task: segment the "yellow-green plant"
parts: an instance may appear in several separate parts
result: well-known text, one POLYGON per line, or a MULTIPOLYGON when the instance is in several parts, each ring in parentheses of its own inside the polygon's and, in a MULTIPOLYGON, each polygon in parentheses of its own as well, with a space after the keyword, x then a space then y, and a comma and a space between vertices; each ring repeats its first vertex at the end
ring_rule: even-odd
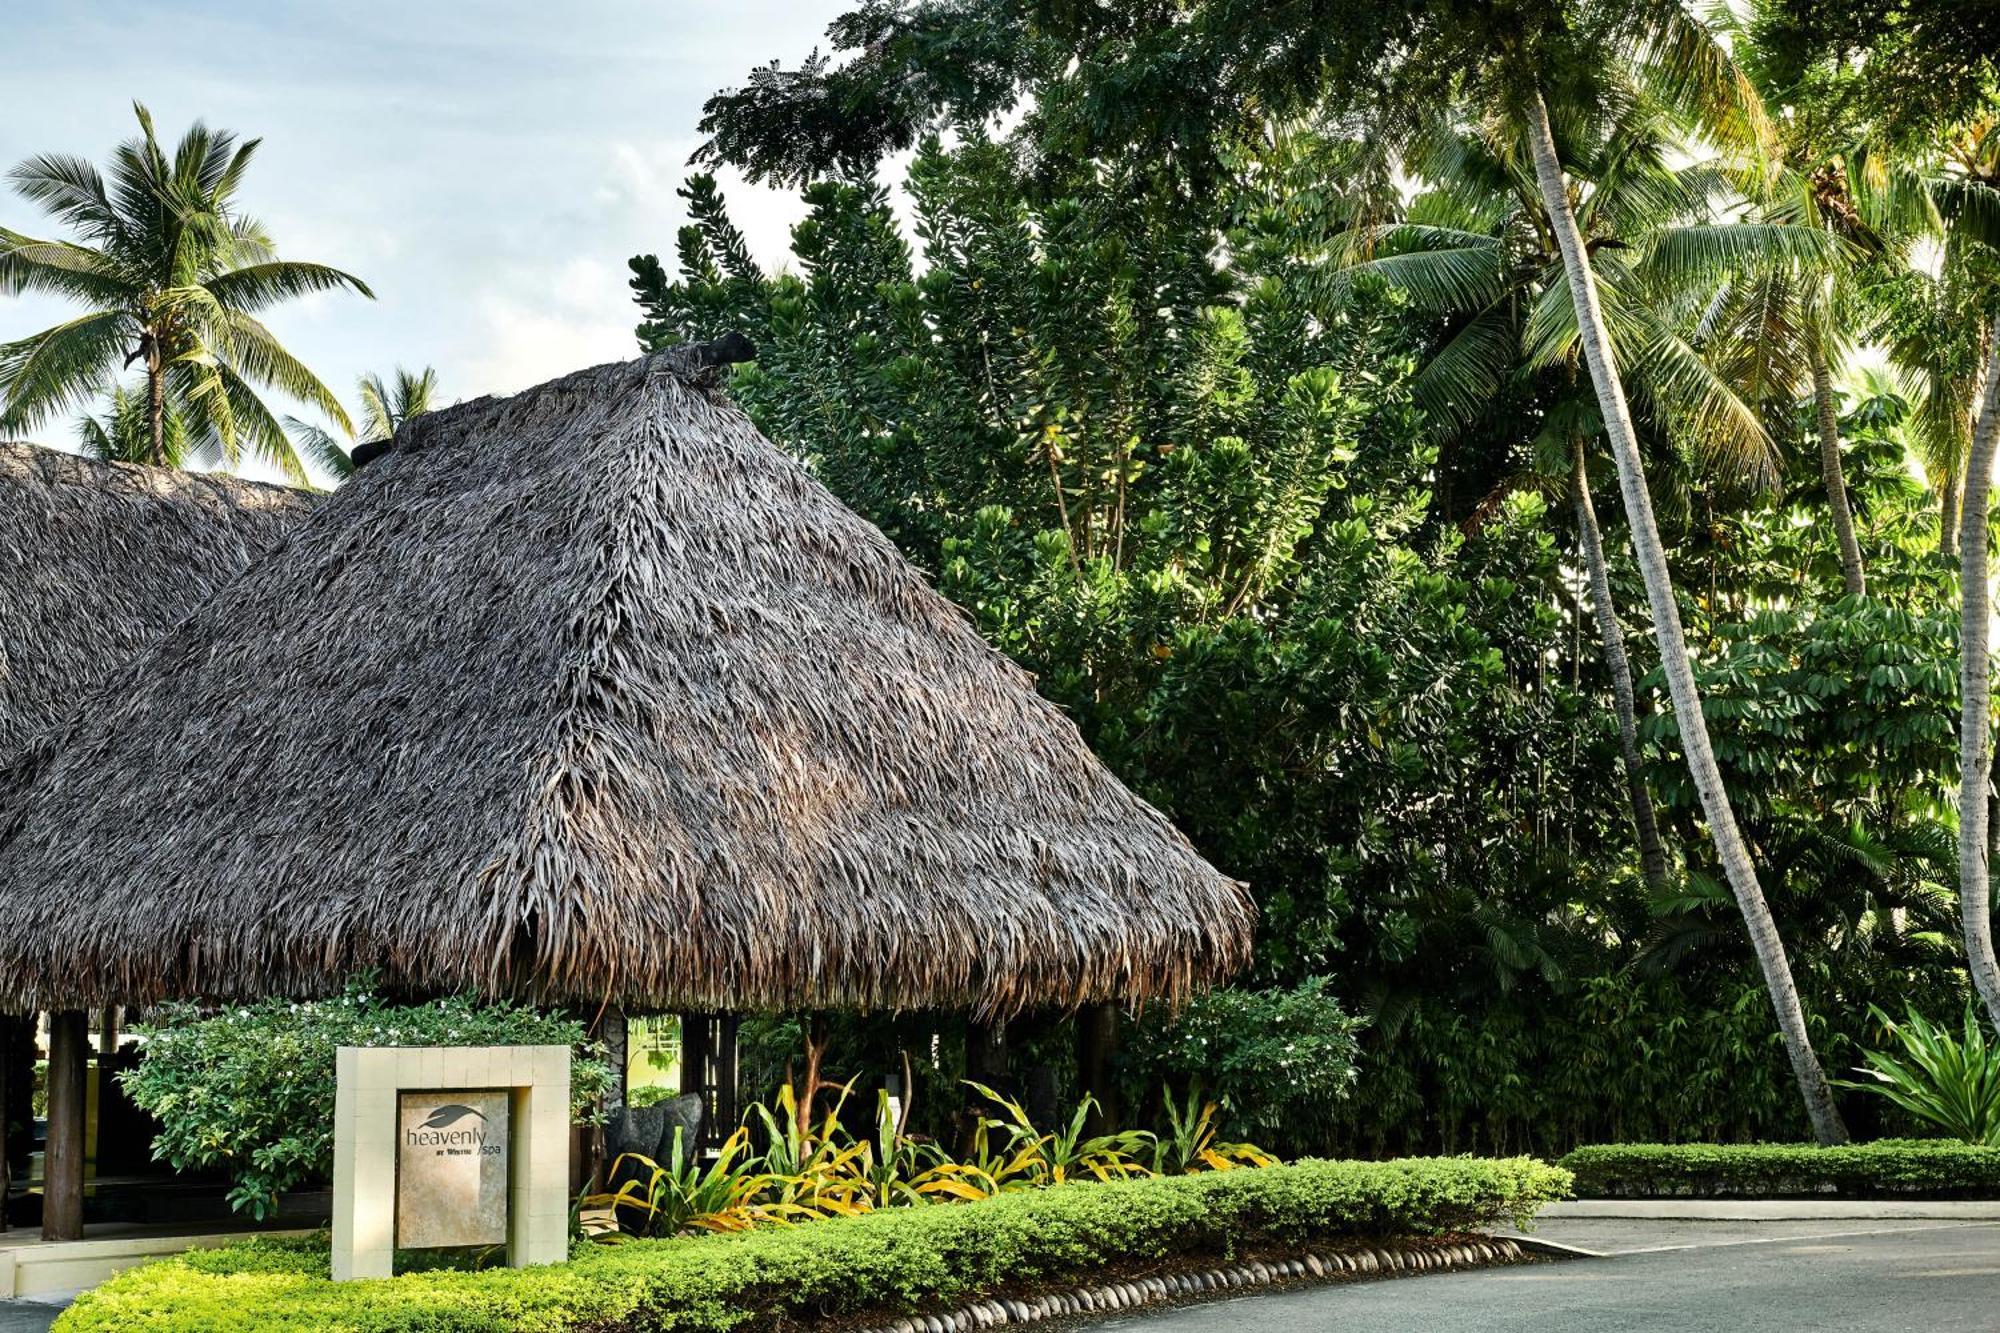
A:
POLYGON ((1085 1131, 1091 1113, 1099 1105, 1094 1097, 1086 1093, 1065 1128, 1046 1133, 1035 1127, 1023 1106, 985 1085, 968 1080, 968 1085, 1002 1109, 1003 1118, 982 1120, 982 1128, 998 1129, 1007 1139, 1007 1175, 1023 1177, 1035 1184, 1058 1184, 1081 1178, 1112 1180, 1152 1174, 1136 1159, 1152 1136, 1138 1130, 1086 1137, 1085 1131))
POLYGON ((973 1201, 1001 1192, 997 1183, 979 1165, 955 1162, 940 1147, 905 1136, 899 1123, 895 1106, 886 1091, 879 1093, 873 1140, 865 1144, 857 1165, 872 1208, 950 1200, 973 1201))
POLYGON ((1188 1174, 1204 1170, 1228 1170, 1244 1167, 1262 1167, 1275 1164, 1278 1159, 1249 1143, 1221 1142, 1218 1137, 1219 1104, 1202 1099, 1198 1089, 1191 1089, 1184 1103, 1177 1103, 1170 1090, 1163 1087, 1161 1096, 1169 1131, 1152 1137, 1153 1153, 1152 1171, 1157 1174, 1188 1174))
POLYGON ((816 1126, 802 1122, 796 1090, 789 1082, 782 1086, 771 1105, 753 1104, 750 1113, 762 1122, 768 1144, 760 1184, 768 1206, 783 1214, 852 1216, 870 1210, 865 1188, 856 1171, 865 1146, 850 1142, 843 1144, 839 1116, 852 1089, 852 1081, 840 1087, 833 1105, 816 1126))
POLYGON ((686 1146, 682 1129, 676 1128, 669 1160, 664 1165, 640 1153, 623 1153, 611 1164, 610 1177, 616 1180, 629 1166, 637 1175, 624 1181, 616 1191, 587 1195, 581 1201, 583 1208, 611 1208, 622 1230, 598 1237, 610 1242, 631 1236, 668 1237, 692 1231, 745 1232, 764 1220, 787 1221, 783 1213, 758 1204, 767 1178, 756 1169, 759 1162, 748 1154, 748 1132, 741 1127, 727 1139, 714 1161, 705 1166, 686 1146))

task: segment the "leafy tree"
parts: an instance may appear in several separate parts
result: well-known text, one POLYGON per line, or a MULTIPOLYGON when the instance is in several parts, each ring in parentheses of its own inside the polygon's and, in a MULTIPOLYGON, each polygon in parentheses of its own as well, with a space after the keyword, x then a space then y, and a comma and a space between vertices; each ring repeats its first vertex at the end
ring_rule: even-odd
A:
MULTIPOLYGON (((1648 881, 1663 884, 1667 865, 1642 777, 1631 676, 1590 490, 1586 447, 1601 435, 1601 419, 1576 391, 1575 336, 1562 260, 1536 183, 1523 162, 1519 125, 1493 116, 1468 134, 1449 123, 1421 128, 1404 165, 1426 186, 1392 222, 1361 229, 1349 242, 1350 264, 1341 274, 1373 272, 1409 292, 1414 303, 1445 321, 1437 347, 1412 385, 1417 404, 1448 439, 1491 417, 1503 396, 1542 419, 1540 445, 1523 469, 1498 479, 1498 486, 1536 483, 1572 498, 1617 712, 1635 827, 1648 881)), ((1567 122, 1564 154, 1583 185, 1579 213, 1620 316, 1620 359, 1636 388, 1649 451, 1656 459, 1686 441, 1731 481, 1761 482, 1771 474, 1774 445, 1757 412, 1683 333, 1680 310, 1713 288, 1713 276, 1752 261, 1784 264, 1824 250, 1817 236, 1785 223, 1720 227, 1710 223, 1712 198, 1726 187, 1723 175, 1707 164, 1679 170, 1669 165, 1680 138, 1642 88, 1567 122)))
POLYGON ((256 317, 269 306, 313 292, 344 289, 371 295, 360 279, 324 265, 279 259, 270 235, 240 210, 236 197, 259 144, 197 123, 184 135, 170 158, 160 145, 148 110, 134 105, 142 133, 116 150, 108 179, 85 159, 55 153, 29 158, 10 173, 16 191, 74 232, 74 240, 40 240, 0 227, 0 292, 47 292, 82 304, 86 313, 31 337, 0 345, 0 428, 28 429, 89 399, 120 369, 141 364, 146 384, 148 463, 170 464, 169 416, 177 418, 183 435, 236 464, 246 449, 303 483, 306 462, 260 394, 273 389, 310 404, 348 430, 352 425, 334 396, 256 317))

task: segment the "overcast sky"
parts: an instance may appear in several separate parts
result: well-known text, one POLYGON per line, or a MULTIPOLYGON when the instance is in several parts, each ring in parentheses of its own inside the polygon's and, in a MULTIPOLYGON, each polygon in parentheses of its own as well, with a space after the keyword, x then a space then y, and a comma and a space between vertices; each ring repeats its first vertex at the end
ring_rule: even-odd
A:
MULTIPOLYGON (((0 63, 0 167, 47 150, 80 153, 103 165, 116 143, 136 132, 130 101, 146 101, 169 145, 194 118, 265 140, 242 200, 269 227, 285 256, 334 264, 362 276, 378 297, 321 296, 277 310, 268 322, 347 403, 362 371, 435 365, 446 400, 515 390, 572 369, 636 353, 626 259, 642 250, 668 254, 685 213, 677 197, 704 98, 769 59, 792 64, 813 47, 844 0, 480 0, 320 3, 94 0, 10 0, 0 63)), ((799 209, 794 197, 748 187, 723 174, 732 208, 762 260, 781 262, 799 209)), ((44 300, 0 297, 0 341, 27 335, 61 319, 64 307, 44 300)), ((53 230, 30 204, 0 193, 0 224, 38 235, 53 230)), ((69 443, 67 423, 38 431, 47 443, 69 443)))

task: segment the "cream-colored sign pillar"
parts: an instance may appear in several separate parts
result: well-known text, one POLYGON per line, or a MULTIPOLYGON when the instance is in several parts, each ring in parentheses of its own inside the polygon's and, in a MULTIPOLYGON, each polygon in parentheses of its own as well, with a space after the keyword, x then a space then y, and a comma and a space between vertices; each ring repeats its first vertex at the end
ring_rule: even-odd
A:
POLYGON ((570 1051, 564 1046, 340 1048, 337 1057, 332 1276, 337 1280, 392 1276, 396 1248, 493 1243, 504 1237, 511 1266, 558 1262, 567 1258, 569 1201, 570 1051))

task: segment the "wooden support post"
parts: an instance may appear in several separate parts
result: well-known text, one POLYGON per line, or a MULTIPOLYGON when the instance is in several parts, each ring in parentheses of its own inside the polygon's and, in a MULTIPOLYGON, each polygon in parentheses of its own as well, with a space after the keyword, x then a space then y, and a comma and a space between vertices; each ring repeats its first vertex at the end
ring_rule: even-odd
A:
POLYGON ((1103 1004, 1083 1008, 1076 1015, 1076 1041, 1079 1093, 1093 1096, 1099 1106, 1089 1123, 1092 1133, 1110 1132, 1121 1125, 1121 1116, 1115 1079, 1115 1062, 1120 1016, 1115 1005, 1103 1004))
POLYGON ((714 1057, 715 1079, 715 1137, 717 1146, 732 1133, 740 1122, 738 1050, 739 1018, 731 1014, 718 1019, 714 1057))
POLYGON ((50 1014, 50 1044, 47 1094, 48 1128, 44 1170, 43 1239, 47 1241, 79 1240, 82 1236, 89 1034, 87 1013, 71 1009, 50 1014))
POLYGON ((22 1020, 12 1015, 0 1016, 0 1233, 8 1230, 11 1224, 9 1211, 12 1183, 14 1087, 17 1076, 13 1055, 17 1029, 22 1020))
POLYGON ((969 1022, 966 1031, 966 1062, 968 1079, 1006 1092, 1005 1083, 1009 1076, 1009 1066, 1006 1023, 1000 1019, 988 1022, 969 1022))
POLYGON ((680 1036, 680 1061, 679 1078, 680 1090, 683 1095, 705 1095, 707 1084, 706 1080, 708 1019, 704 1014, 682 1013, 677 1016, 680 1036))

